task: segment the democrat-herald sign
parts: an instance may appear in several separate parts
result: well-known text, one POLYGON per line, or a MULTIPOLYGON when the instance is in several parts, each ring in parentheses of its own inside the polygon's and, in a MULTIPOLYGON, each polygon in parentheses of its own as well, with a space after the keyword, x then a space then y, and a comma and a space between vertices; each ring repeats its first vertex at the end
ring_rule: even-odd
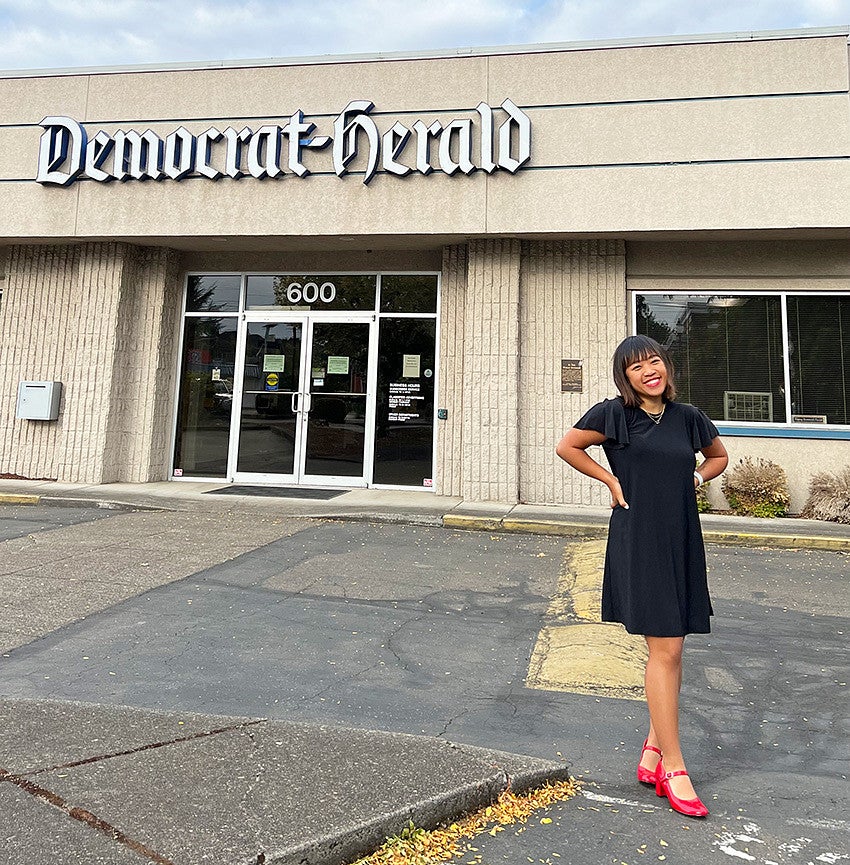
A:
POLYGON ((144 132, 119 130, 110 134, 102 129, 90 137, 81 123, 67 116, 46 116, 40 124, 44 129, 40 140, 37 183, 65 186, 83 178, 99 182, 140 180, 181 180, 192 177, 210 179, 281 178, 289 174, 302 178, 312 173, 301 161, 306 151, 330 149, 330 164, 339 178, 348 173, 355 159, 363 172, 363 182, 368 184, 379 171, 398 177, 437 171, 450 175, 503 170, 514 174, 531 159, 531 122, 528 116, 508 98, 496 109, 482 101, 474 110, 475 117, 426 123, 418 119, 409 126, 397 121, 382 131, 372 114, 374 103, 363 100, 351 101, 333 121, 333 135, 313 135, 316 126, 299 109, 282 124, 266 124, 257 128, 228 126, 222 129, 212 126, 196 135, 182 125, 164 137, 148 129, 144 132))

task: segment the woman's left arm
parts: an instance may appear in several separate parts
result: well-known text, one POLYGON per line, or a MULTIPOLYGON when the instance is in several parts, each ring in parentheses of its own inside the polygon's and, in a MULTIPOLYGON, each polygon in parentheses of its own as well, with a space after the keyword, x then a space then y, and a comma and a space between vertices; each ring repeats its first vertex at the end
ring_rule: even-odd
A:
MULTIPOLYGON (((724 471, 728 464, 728 455, 726 449, 719 436, 714 438, 709 446, 700 451, 706 459, 696 468, 704 483, 705 482, 717 477, 724 471)), ((699 484, 696 477, 694 479, 695 486, 699 484)))

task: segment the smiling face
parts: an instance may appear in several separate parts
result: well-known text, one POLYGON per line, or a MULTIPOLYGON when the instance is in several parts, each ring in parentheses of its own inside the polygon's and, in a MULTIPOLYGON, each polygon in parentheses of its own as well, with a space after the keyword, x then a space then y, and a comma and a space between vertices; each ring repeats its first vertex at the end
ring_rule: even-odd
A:
POLYGON ((625 370, 626 376, 631 386, 641 403, 656 403, 661 400, 667 388, 668 382, 668 374, 666 366, 662 358, 655 354, 642 359, 635 360, 626 366, 625 370))
POLYGON ((648 402, 656 411, 660 409, 663 400, 671 401, 676 397, 674 364, 666 349, 655 340, 645 335, 634 335, 625 338, 616 348, 612 361, 612 370, 614 382, 626 406, 636 407, 648 402))

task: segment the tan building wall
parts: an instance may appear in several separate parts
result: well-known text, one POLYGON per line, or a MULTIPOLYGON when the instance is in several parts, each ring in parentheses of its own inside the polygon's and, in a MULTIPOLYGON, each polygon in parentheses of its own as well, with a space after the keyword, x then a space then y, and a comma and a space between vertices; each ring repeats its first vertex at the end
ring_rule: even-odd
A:
MULTIPOLYGON (((627 333, 626 317, 625 250, 622 240, 529 243, 523 263, 521 316, 520 411, 520 501, 580 504, 605 504, 605 487, 568 468, 555 456, 554 449, 564 432, 595 403, 614 395, 610 361, 613 348, 627 333), (563 393, 561 387, 561 359, 581 360, 583 367, 583 388, 581 393, 563 393)), ((593 455, 605 461, 600 447, 593 455)))
MULTIPOLYGON (((441 56, 268 64, 36 76, 0 73, 0 263, 5 274, 0 319, 0 472, 86 481, 159 479, 168 476, 182 291, 186 272, 442 271, 437 405, 449 414, 437 424, 437 491, 471 499, 602 504, 604 489, 559 465, 552 449, 563 431, 593 403, 614 393, 608 363, 617 341, 630 330, 630 292, 645 290, 850 290, 850 132, 847 33, 836 32, 713 42, 557 49, 547 47, 441 56), (471 117, 480 100, 496 107, 510 97, 532 120, 532 161, 517 173, 377 175, 367 187, 357 173, 340 178, 332 174, 329 150, 303 155, 312 176, 210 181, 202 178, 105 184, 87 180, 59 189, 34 182, 42 117, 64 114, 86 124, 87 132, 151 129, 163 136, 183 124, 195 134, 207 128, 278 123, 301 108, 320 134, 331 134, 333 119, 352 98, 373 100, 378 127, 471 117), (55 377, 66 384, 61 417, 55 424, 15 421, 13 408, 19 380, 55 377), (560 360, 583 361, 583 392, 561 393, 560 360)), ((811 473, 840 460, 847 442, 732 437, 732 455, 782 453, 795 490, 795 510, 811 473)))
MULTIPOLYGON (((827 36, 801 33, 799 38, 757 37, 744 41, 533 51, 317 64, 299 62, 246 67, 0 78, 0 181, 7 181, 0 219, 0 236, 12 238, 72 238, 157 239, 186 247, 197 237, 477 236, 576 233, 622 237, 626 232, 848 227, 850 220, 850 116, 847 111, 848 59, 846 33, 827 36), (381 133, 394 124, 472 117, 480 100, 496 106, 510 97, 532 120, 532 158, 528 170, 447 176, 439 172, 402 178, 380 173, 367 188, 356 174, 341 179, 332 174, 329 150, 305 154, 305 166, 318 173, 302 179, 289 172, 274 180, 239 179, 111 183, 79 182, 67 188, 45 187, 34 182, 42 117, 65 114, 85 124, 88 132, 149 129, 163 136, 182 124, 196 134, 212 125, 257 128, 264 122, 280 122, 298 109, 317 122, 317 134, 332 134, 332 120, 352 98, 374 101, 381 133)), ((408 145, 404 161, 411 165, 415 148, 408 145)))
POLYGON ((30 478, 51 478, 77 482, 144 481, 164 478, 170 457, 171 411, 176 370, 176 334, 179 327, 177 269, 174 254, 162 249, 144 250, 113 242, 55 246, 17 246, 9 249, 0 318, 0 471, 30 478), (64 384, 58 421, 32 421, 15 419, 18 383, 22 380, 58 380, 64 384))
POLYGON ((438 407, 447 408, 447 419, 437 421, 437 455, 435 488, 441 495, 464 496, 463 449, 463 409, 465 346, 465 308, 468 278, 468 252, 466 244, 444 248, 441 284, 439 330, 440 334, 437 403, 438 407))
POLYGON ((464 247, 452 247, 445 251, 442 287, 440 405, 450 409, 447 421, 438 421, 438 492, 478 500, 602 504, 602 487, 564 467, 553 452, 563 432, 594 403, 612 394, 609 371, 611 347, 626 334, 625 263, 623 241, 515 242, 470 243, 467 261, 464 247), (583 361, 583 392, 561 392, 561 358, 583 361))

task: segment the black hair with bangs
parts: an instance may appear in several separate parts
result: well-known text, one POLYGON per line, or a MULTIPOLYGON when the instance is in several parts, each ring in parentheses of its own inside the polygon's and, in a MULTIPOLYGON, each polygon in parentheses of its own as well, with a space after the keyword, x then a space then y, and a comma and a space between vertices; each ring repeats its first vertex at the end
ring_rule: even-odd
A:
POLYGON ((663 395, 665 401, 675 400, 676 392, 674 381, 675 372, 673 363, 666 349, 650 337, 643 335, 634 335, 626 338, 618 345, 613 357, 613 374, 614 382, 624 401, 625 405, 632 407, 638 407, 641 401, 631 385, 626 374, 626 369, 630 364, 656 356, 660 357, 666 366, 668 382, 663 395))

